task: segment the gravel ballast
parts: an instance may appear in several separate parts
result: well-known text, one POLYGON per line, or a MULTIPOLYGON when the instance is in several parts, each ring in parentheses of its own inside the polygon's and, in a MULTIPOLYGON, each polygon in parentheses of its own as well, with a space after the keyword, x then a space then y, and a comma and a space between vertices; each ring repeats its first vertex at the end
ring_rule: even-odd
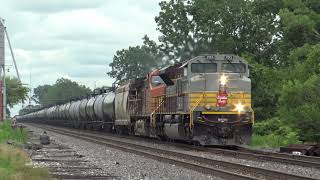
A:
MULTIPOLYGON (((64 146, 67 146, 78 153, 85 156, 86 160, 91 162, 98 167, 103 169, 108 174, 119 177, 121 179, 181 179, 185 180, 190 179, 222 179, 218 177, 214 177, 191 170, 180 167, 170 164, 164 163, 151 159, 146 158, 133 154, 121 151, 116 149, 82 140, 48 131, 47 132, 51 139, 55 141, 55 142, 64 146)), ((29 125, 26 127, 35 134, 39 134, 43 133, 43 130, 29 125)))
POLYGON ((122 141, 134 143, 141 145, 157 148, 175 151, 196 156, 199 156, 211 159, 224 161, 236 163, 241 164, 248 166, 264 168, 266 169, 273 170, 286 173, 291 174, 319 179, 320 175, 320 169, 316 168, 305 167, 301 166, 275 162, 267 161, 257 161, 237 158, 220 155, 215 154, 208 152, 201 152, 177 147, 173 145, 163 143, 162 144, 160 140, 159 143, 156 143, 147 139, 145 140, 141 138, 137 139, 136 141, 135 138, 128 137, 130 138, 112 137, 118 139, 122 141))

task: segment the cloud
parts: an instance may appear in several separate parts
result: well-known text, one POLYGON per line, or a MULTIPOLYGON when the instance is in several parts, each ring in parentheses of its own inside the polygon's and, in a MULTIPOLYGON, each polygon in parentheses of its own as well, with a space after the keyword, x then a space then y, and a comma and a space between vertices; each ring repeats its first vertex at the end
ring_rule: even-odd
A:
MULTIPOLYGON (((23 83, 26 83, 33 88, 45 84, 53 84, 59 77, 65 77, 92 88, 96 86, 111 86, 113 80, 105 74, 111 68, 107 66, 112 60, 114 54, 118 50, 132 46, 140 45, 145 34, 156 40, 159 34, 156 30, 156 24, 153 18, 158 15, 159 9, 158 4, 160 0, 141 0, 137 1, 127 0, 110 1, 100 0, 70 0, 66 1, 58 0, 31 0, 25 1, 11 0, 1 4, 0 10, 1 14, 0 16, 6 20, 6 25, 10 36, 23 83)), ((6 57, 7 65, 13 65, 8 47, 6 48, 6 57)), ((7 66, 11 71, 6 73, 15 77, 15 72, 13 66, 7 66)), ((13 110, 17 113, 17 107, 13 110)))
POLYGON ((36 13, 41 13, 45 14, 59 12, 64 11, 68 11, 76 9, 80 9, 97 8, 104 3, 104 0, 89 0, 91 1, 85 0, 41 0, 37 0, 19 1, 15 0, 17 1, 11 1, 11 5, 14 6, 16 10, 20 11, 24 11, 36 13))

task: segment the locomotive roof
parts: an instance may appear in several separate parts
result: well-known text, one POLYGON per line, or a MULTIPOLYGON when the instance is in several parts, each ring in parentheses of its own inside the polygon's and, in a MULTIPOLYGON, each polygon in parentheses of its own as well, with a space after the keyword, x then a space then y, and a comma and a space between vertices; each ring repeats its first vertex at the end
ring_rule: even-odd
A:
POLYGON ((185 67, 190 62, 195 60, 204 59, 208 59, 214 61, 215 61, 231 60, 232 61, 237 60, 242 62, 247 63, 244 59, 236 55, 232 54, 202 54, 204 55, 197 56, 184 62, 183 63, 179 68, 185 67))

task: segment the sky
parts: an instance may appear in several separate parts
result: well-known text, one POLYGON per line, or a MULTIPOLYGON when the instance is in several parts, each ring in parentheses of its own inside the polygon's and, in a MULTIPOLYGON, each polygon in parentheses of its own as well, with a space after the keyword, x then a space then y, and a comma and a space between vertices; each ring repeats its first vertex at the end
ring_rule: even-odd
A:
MULTIPOLYGON (((152 40, 156 40, 160 33, 156 31, 156 24, 153 18, 158 15, 160 9, 158 4, 161 0, 60 0, 12 0, 1 2, 0 11, 0 17, 4 19, 9 35, 22 81, 29 87, 34 88, 39 85, 48 84, 53 84, 57 79, 62 77, 67 78, 92 88, 111 84, 114 80, 110 78, 105 73, 110 70, 109 65, 116 51, 125 48, 142 44, 142 38, 146 33, 152 40)), ((6 62, 8 75, 16 76, 8 45, 6 43, 6 62)), ((11 110, 12 114, 16 114, 21 107, 21 104, 11 110)))

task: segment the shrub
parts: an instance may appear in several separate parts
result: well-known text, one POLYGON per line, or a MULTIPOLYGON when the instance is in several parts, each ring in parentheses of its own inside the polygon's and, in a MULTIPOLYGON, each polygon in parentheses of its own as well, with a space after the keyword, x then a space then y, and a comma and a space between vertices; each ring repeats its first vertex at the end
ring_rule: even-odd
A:
POLYGON ((298 133, 290 127, 283 125, 279 118, 273 118, 268 120, 267 120, 255 124, 253 130, 253 135, 251 139, 251 146, 264 147, 272 147, 274 148, 282 146, 286 146, 289 144, 295 144, 300 143, 298 133))
POLYGON ((315 75, 307 79, 307 81, 292 81, 287 83, 284 87, 280 97, 279 104, 279 114, 281 119, 287 124, 291 127, 297 130, 299 136, 302 141, 315 142, 320 142, 320 90, 320 77, 315 75))

